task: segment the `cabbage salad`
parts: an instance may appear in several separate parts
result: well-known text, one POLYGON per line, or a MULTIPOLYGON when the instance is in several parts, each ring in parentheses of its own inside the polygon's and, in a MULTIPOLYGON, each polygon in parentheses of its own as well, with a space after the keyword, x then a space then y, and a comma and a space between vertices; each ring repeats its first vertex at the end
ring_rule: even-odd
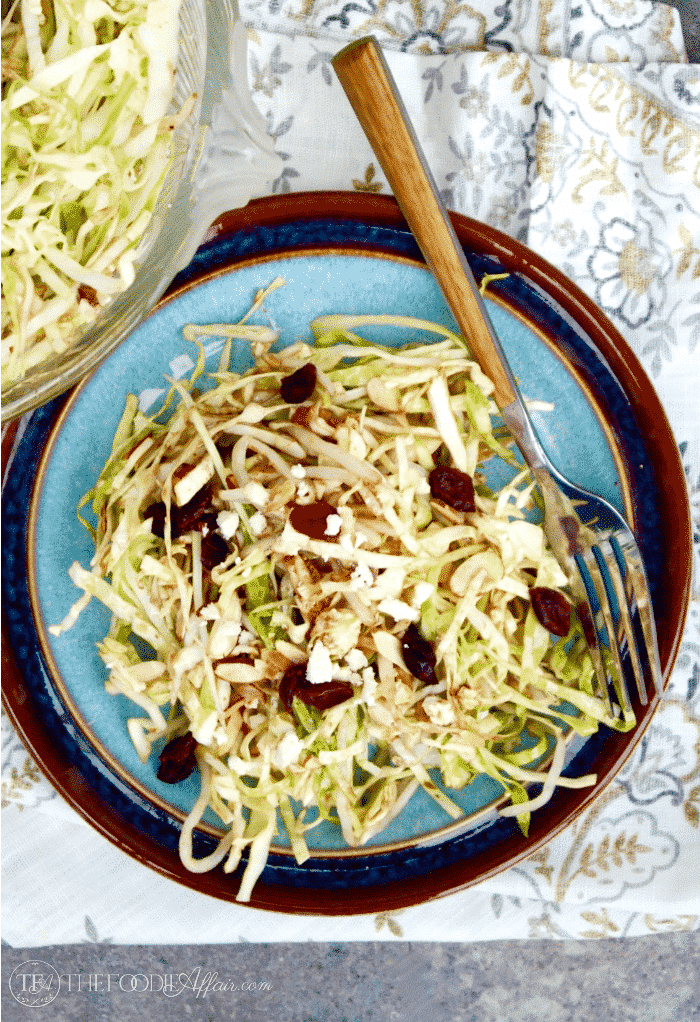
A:
POLYGON ((420 787, 444 810, 446 822, 464 815, 449 793, 485 773, 501 784, 507 797, 499 812, 515 817, 526 834, 530 813, 546 803, 557 785, 589 787, 596 777, 563 777, 567 734, 591 735, 601 724, 626 729, 593 692, 593 667, 579 619, 567 596, 565 576, 530 513, 536 496, 530 472, 515 458, 491 397, 493 386, 473 360, 463 339, 441 326, 409 318, 336 316, 311 322, 314 341, 272 351, 276 330, 247 323, 185 328, 185 336, 199 345, 199 361, 190 379, 172 381, 163 407, 146 415, 129 396, 105 468, 78 510, 92 506, 95 553, 89 570, 75 562, 68 573, 83 593, 54 635, 70 627, 93 596, 111 610, 111 627, 98 647, 108 673, 107 692, 126 696, 137 708, 127 727, 143 763, 157 753, 160 780, 177 783, 198 769, 202 790, 182 829, 179 854, 189 870, 233 869, 247 856, 238 900, 249 900, 281 820, 299 864, 310 856, 306 835, 323 820, 338 826, 348 847, 358 848, 383 831, 420 787), (192 833, 208 806, 227 828, 215 851, 202 860, 193 857, 192 833), (393 347, 367 341, 357 332, 368 323, 411 328, 427 340, 393 347), (206 384, 204 338, 227 337, 217 369, 206 384), (233 344, 251 345, 255 365, 241 375, 228 369, 233 344), (509 482, 492 490, 483 469, 492 458, 507 465, 509 482), (526 788, 536 781, 542 789, 532 798, 526 788))
POLYGON ((2 388, 20 379, 47 358, 64 352, 103 307, 133 282, 140 243, 148 225, 172 155, 171 135, 191 109, 188 104, 175 116, 167 116, 173 92, 178 46, 179 0, 14 0, 2 23, 2 388))

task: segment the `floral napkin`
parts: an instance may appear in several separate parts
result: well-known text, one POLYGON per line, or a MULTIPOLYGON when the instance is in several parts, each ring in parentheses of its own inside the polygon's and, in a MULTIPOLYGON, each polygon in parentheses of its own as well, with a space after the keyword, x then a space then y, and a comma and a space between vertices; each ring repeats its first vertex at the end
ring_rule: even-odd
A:
MULTIPOLYGON (((677 14, 670 6, 643 1, 483 0, 478 7, 446 0, 241 0, 241 15, 249 31, 248 78, 254 101, 265 118, 283 164, 269 192, 339 189, 389 193, 389 189, 329 63, 347 41, 372 33, 381 43, 448 207, 493 225, 530 246, 568 275, 604 309, 640 359, 660 395, 682 453, 697 522, 700 495, 700 67, 687 64, 677 14)), ((121 943, 410 939, 460 941, 529 938, 605 938, 700 927, 700 526, 698 521, 694 599, 680 652, 663 704, 631 760, 588 813, 524 863, 468 891, 398 912, 348 918, 288 917, 215 901, 181 888, 130 860, 80 821, 44 781, 3 717, 4 938, 15 947, 103 939, 121 943)))

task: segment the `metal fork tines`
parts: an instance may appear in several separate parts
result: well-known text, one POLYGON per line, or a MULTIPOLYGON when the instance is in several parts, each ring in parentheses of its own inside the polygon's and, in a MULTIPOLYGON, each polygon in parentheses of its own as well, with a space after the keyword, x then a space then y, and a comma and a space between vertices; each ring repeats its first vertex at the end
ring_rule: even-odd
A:
MULTIPOLYGON (((633 675, 640 703, 648 705, 647 674, 655 691, 660 693, 663 686, 650 592, 640 552, 633 534, 617 511, 601 498, 573 487, 569 481, 558 480, 555 472, 540 449, 528 452, 542 463, 535 474, 545 500, 545 527, 551 544, 568 577, 594 665, 598 692, 611 716, 621 711, 623 718, 633 721, 634 716, 627 678, 633 675), (585 525, 580 515, 583 504, 589 522, 585 525), (570 492, 576 503, 564 492, 560 483, 570 492), (615 710, 611 693, 620 708, 615 710)), ((536 449, 540 446, 527 428, 520 440, 536 449)))
POLYGON ((626 649, 642 706, 648 703, 643 659, 647 661, 654 688, 660 693, 662 683, 652 608, 648 593, 648 585, 636 543, 629 532, 621 530, 607 538, 599 540, 584 557, 575 559, 587 589, 592 588, 603 619, 607 647, 611 650, 614 666, 613 679, 623 711, 630 711, 631 707, 620 652, 626 649), (640 645, 636 632, 640 631, 645 656, 640 656, 640 645), (635 619, 640 625, 635 630, 635 619))

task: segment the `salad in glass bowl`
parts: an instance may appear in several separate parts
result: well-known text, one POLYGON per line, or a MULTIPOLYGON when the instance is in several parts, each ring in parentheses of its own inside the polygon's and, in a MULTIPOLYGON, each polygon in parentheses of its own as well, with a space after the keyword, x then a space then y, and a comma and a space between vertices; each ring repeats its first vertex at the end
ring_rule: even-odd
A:
POLYGON ((245 204, 278 165, 269 138, 246 90, 245 36, 232 0, 198 0, 88 0, 78 5, 71 0, 14 0, 2 23, 2 378, 3 420, 42 404, 80 380, 126 337, 156 302, 179 269, 187 264, 212 221, 224 210, 245 204), (227 132, 226 157, 216 143, 221 129, 227 132))

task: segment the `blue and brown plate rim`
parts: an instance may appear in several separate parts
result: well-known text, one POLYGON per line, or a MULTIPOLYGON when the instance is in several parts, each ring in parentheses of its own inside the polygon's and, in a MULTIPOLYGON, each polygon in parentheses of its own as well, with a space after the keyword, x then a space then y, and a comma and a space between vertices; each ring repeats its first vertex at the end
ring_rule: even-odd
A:
MULTIPOLYGON (((668 679, 680 644, 689 602, 691 565, 691 523, 686 483, 676 442, 654 388, 626 342, 596 305, 576 286, 540 256, 495 229, 454 213, 455 230, 473 267, 484 273, 510 273, 507 285, 491 284, 496 300, 516 316, 522 316, 523 294, 540 295, 540 301, 527 301, 528 324, 557 348, 603 409, 625 397, 609 418, 624 458, 641 458, 640 470, 631 477, 629 506, 645 556, 653 559, 654 596, 663 678, 668 679), (605 372, 595 373, 595 363, 604 364, 605 372)), ((636 706, 638 726, 627 735, 602 730, 585 744, 587 763, 593 757, 599 782, 591 789, 558 789, 544 812, 534 814, 527 839, 512 820, 504 818, 431 847, 416 847, 349 860, 317 857, 300 868, 287 856, 273 854, 249 902, 252 907, 289 913, 331 915, 392 911, 453 893, 495 875, 533 853, 583 813, 609 784, 642 737, 660 700, 656 694, 646 707, 636 706)), ((33 629, 26 580, 26 527, 22 507, 7 507, 3 509, 3 613, 2 636, 3 705, 29 752, 55 788, 96 830, 131 857, 176 882, 220 900, 234 901, 239 877, 219 870, 193 875, 182 866, 177 852, 178 826, 107 773, 57 696, 33 629)), ((339 192, 316 192, 268 197, 226 214, 213 224, 191 264, 178 275, 160 304, 223 269, 294 252, 364 250, 423 261, 394 199, 386 196, 339 192)), ((34 444, 48 437, 66 399, 65 394, 31 416, 34 444)), ((33 452, 35 465, 11 463, 6 476, 21 475, 28 500, 40 451, 33 452)), ((19 442, 17 422, 3 429, 3 473, 19 442)), ((213 839, 203 833, 195 852, 206 855, 213 839)), ((568 769, 576 773, 576 757, 568 769)))

